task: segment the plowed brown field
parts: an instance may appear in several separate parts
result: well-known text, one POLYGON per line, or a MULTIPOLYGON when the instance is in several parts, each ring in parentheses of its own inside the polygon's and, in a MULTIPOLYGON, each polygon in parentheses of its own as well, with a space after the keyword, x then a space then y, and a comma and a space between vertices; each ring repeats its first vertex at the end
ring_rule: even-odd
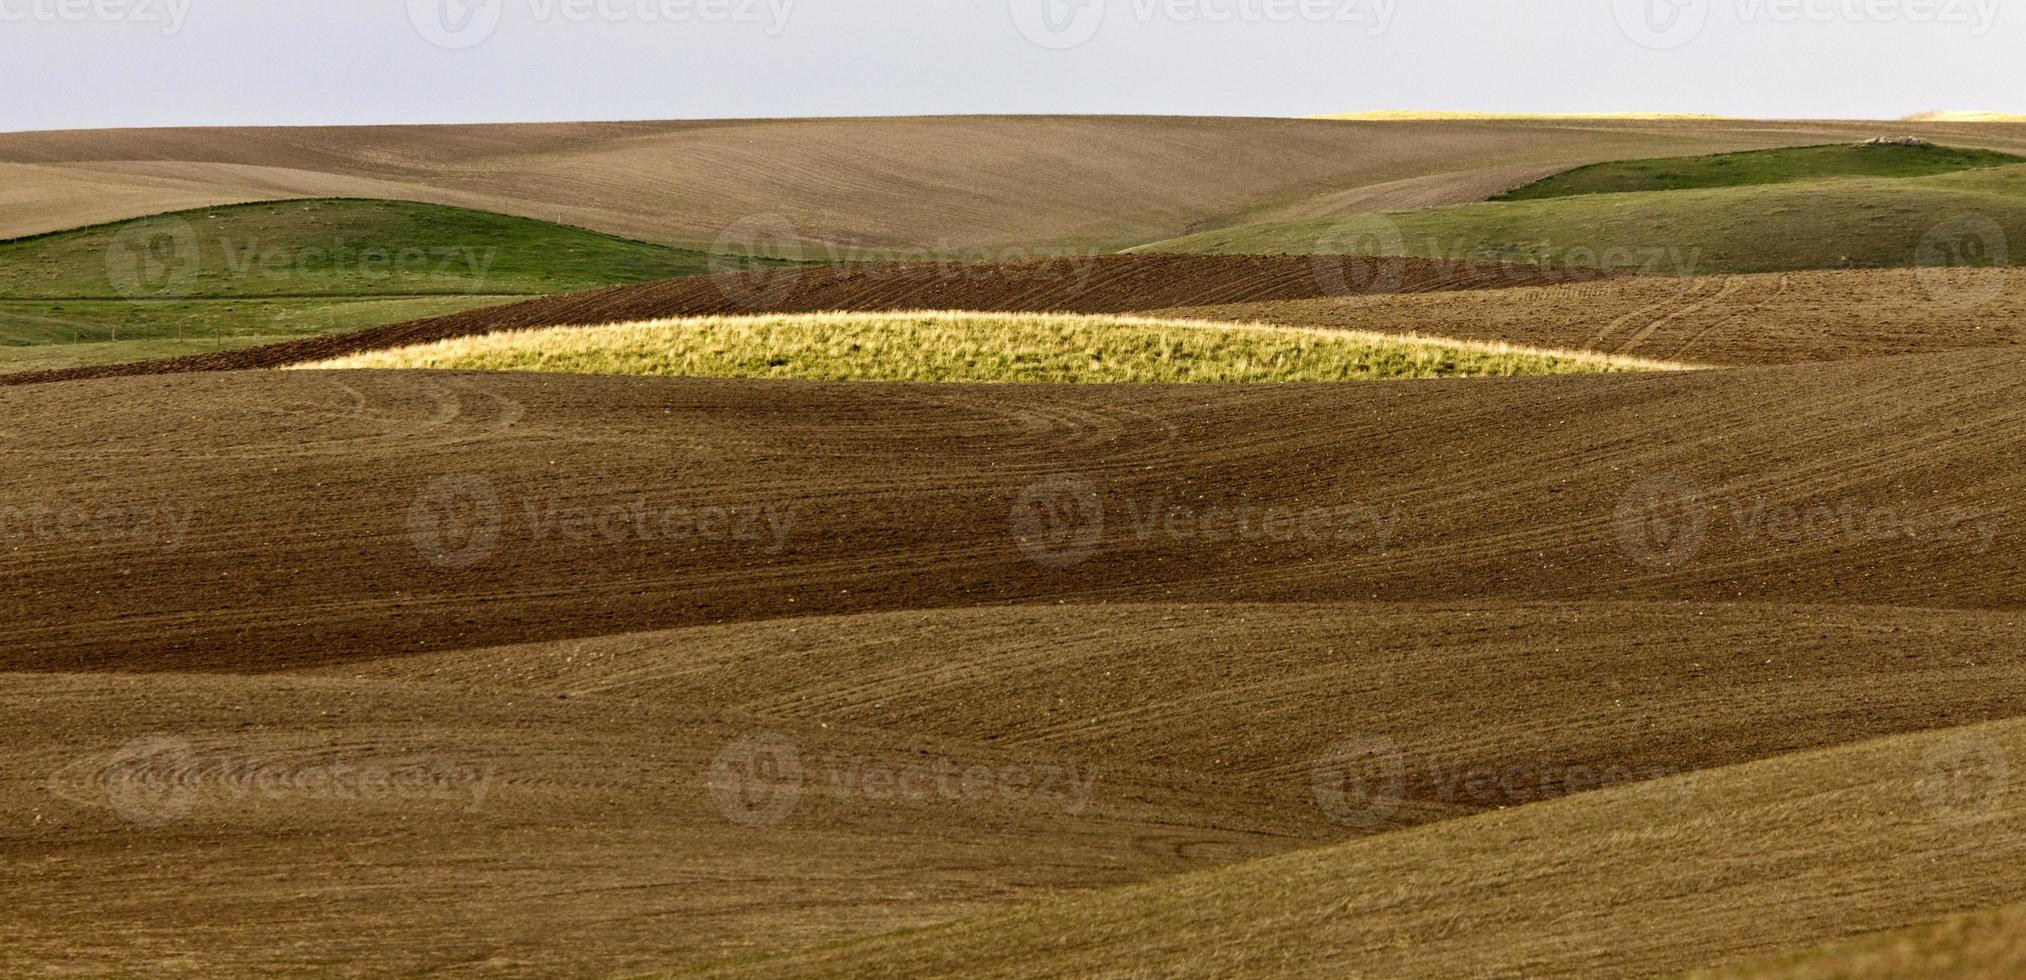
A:
MULTIPOLYGON (((2011 514, 2026 504, 2019 353, 1972 352, 1665 376, 1262 388, 969 388, 383 373, 222 373, 26 386, 0 392, 8 448, 0 635, 10 713, 0 868, 10 894, 8 972, 65 968, 211 975, 335 963, 368 973, 607 974, 789 951, 1362 836, 1869 739, 2020 716, 2026 689, 2014 652, 2026 598, 2011 514), (1353 820, 1314 802, 1314 772, 1345 740, 1380 739, 1400 778, 1353 820), (753 745, 791 747, 801 796, 782 817, 722 785, 753 745), (1626 518, 1659 481, 1693 491, 1705 524, 1689 549, 1626 518), (1874 533, 1748 520, 1826 507, 1883 515, 1874 533), (1065 537, 1025 506, 1038 500, 1076 515, 1065 537), (1322 514, 1288 534, 1266 532, 1272 514, 1322 514), (1031 790, 1088 778, 1088 798, 1031 790)), ((1867 921, 1952 912, 1949 894, 1914 892, 1867 921)), ((1744 942, 1654 960, 1693 963, 1763 950, 1744 942)), ((1842 936, 1834 920, 1795 921, 1779 936, 1842 936)))
POLYGON ((1156 315, 1492 340, 1712 365, 1740 365, 1859 359, 1975 348, 2015 349, 2026 342, 2026 270, 2004 269, 1974 273, 1904 270, 1846 271, 1687 278, 1639 277, 1494 292, 1382 297, 1347 296, 1310 300, 1190 306, 1152 312, 1156 315))

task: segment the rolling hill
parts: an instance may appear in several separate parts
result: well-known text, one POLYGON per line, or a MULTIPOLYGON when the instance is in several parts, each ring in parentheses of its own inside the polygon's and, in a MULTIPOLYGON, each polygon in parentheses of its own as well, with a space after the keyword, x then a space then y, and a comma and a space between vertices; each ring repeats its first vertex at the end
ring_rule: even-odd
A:
POLYGON ((410 202, 359 200, 296 200, 185 211, 0 243, 0 370, 92 364, 238 347, 331 331, 357 329, 512 301, 517 298, 716 271, 709 256, 521 218, 410 202))
MULTIPOLYGON (((1991 226, 2011 242, 2025 167, 1482 201, 1583 164, 1854 141, 1880 124, 1634 119, 1325 121, 1014 118, 0 134, 0 221, 30 232, 188 205, 198 212, 0 246, 22 304, 223 307, 403 321, 154 363, 0 377, 0 832, 0 974, 193 976, 1669 976, 2010 975, 2026 853, 2026 551, 2018 546, 2026 500, 2026 279, 2012 269, 1823 269, 1677 278, 1531 265, 1504 213, 1590 230, 1712 234, 1722 262, 1778 259, 1752 228, 1895 253, 1927 214, 1984 214, 1940 241, 1962 247, 1991 226), (1050 314, 1257 321, 1305 331, 1440 335, 1715 365, 1685 372, 1279 384, 980 384, 273 367, 446 340, 663 317, 846 315, 821 357, 864 355, 865 327, 926 306, 986 313, 934 318, 953 347, 1050 314), (860 262, 896 251, 1104 250, 1184 235, 1235 236, 1407 208, 1400 227, 1488 237, 1496 262, 1332 255, 1081 255, 1017 262, 860 262), (392 278, 310 258, 363 226, 372 241, 455 258, 500 239, 480 277, 437 266, 392 278), (856 250, 847 264, 675 278, 734 225, 733 251, 856 250), (275 277, 200 247, 224 239, 288 242, 275 277), (119 278, 209 292, 131 302, 119 278), (435 310, 492 297, 475 279, 529 291, 509 306, 435 310), (224 204, 237 198, 358 193, 379 200, 224 204), (197 261, 177 265, 178 221, 194 226, 197 261)), ((1951 145, 2026 152, 2016 125, 1892 124, 1951 145)), ((1109 351, 1072 330, 1045 351, 1070 358, 1109 351)))
POLYGON ((1596 282, 1488 291, 1462 291, 1406 296, 1363 296, 1192 306, 1153 311, 1154 315, 1237 321, 1261 321, 1323 329, 1446 335, 1713 365, 1746 365, 1860 359, 1977 348, 2008 348, 2026 344, 2026 273, 2016 269, 1956 270, 1839 271, 1697 277, 1623 277, 1596 282))
POLYGON ((1754 186, 1844 177, 1897 178, 1923 176, 2026 163, 2026 159, 2013 154, 1922 144, 1846 144, 1659 159, 1617 161, 1580 167, 1497 196, 1494 200, 1532 200, 1590 194, 1754 186))
POLYGON ((1319 851, 1307 851, 1042 905, 1036 908, 716 969, 715 976, 1037 977, 1122 974, 1288 976, 1371 974, 1393 977, 1654 975, 2021 898, 2024 891, 2009 870, 2026 852, 2026 792, 2001 779, 1957 800, 1943 787, 1960 765, 1975 771, 1984 752, 2000 757, 2026 751, 2026 722, 2015 721, 1835 748, 1435 825, 1319 851), (1974 821, 1975 844, 1960 831, 1974 821))
POLYGON ((1314 253, 1393 254, 1459 260, 1536 263, 1556 268, 1598 267, 1671 275, 1696 275, 1845 268, 1888 268, 1948 264, 1987 266, 2005 263, 2012 242, 2026 240, 2026 167, 2007 166, 1915 178, 1846 178, 1710 189, 1594 194, 1440 207, 1347 218, 1315 218, 1233 226, 1143 246, 1135 251, 1179 253, 1314 253))
MULTIPOLYGON (((1314 972, 1355 959, 1411 975, 1459 962, 1506 972, 1649 972, 1714 966, 2017 900, 2014 796, 1937 796, 1931 775, 1963 725, 2012 753, 2026 690, 2010 651, 2025 603, 2009 516, 2026 505, 2014 465, 2026 425, 2015 391, 2019 352, 1965 349, 1661 376, 1220 387, 874 385, 416 372, 220 372, 23 385, 0 389, 0 433, 19 462, 0 482, 0 692, 20 720, 0 743, 0 880, 15 895, 5 969, 111 972, 145 948, 156 973, 216 976, 342 961, 385 973, 917 972, 1110 967, 1113 954, 1185 966, 1314 972), (801 762, 800 801, 771 824, 761 795, 725 795, 725 754, 782 741, 801 762), (1022 524, 1023 499, 1094 490, 1104 506, 1094 537, 1022 524), (1317 772, 1347 745, 1380 749, 1372 793, 1318 798, 1317 772), (1681 552, 1625 515, 1666 493, 1708 522, 1681 552), (362 771, 428 775, 430 796, 368 791, 334 806, 323 787, 362 771), (1306 532, 1233 536, 1230 521, 1245 509, 1324 515, 1306 532), (1005 779, 1074 771, 1089 796, 1008 795, 1005 779), (1186 959, 1235 923, 1273 941, 1225 944, 1230 959, 1186 959), (991 794, 944 797, 936 774, 977 770, 991 794), (130 882, 172 862, 188 887, 136 889, 130 882), (1011 963, 1007 945, 1046 932, 1039 957, 1011 963), (1856 525, 1801 519, 1825 507, 1856 525)), ((1149 268, 1265 302, 1303 302, 1285 263, 1126 259, 1076 295, 1094 304, 1163 297, 1149 268)), ((895 282, 804 271, 805 300, 902 298, 895 282)), ((982 298, 1048 294, 1016 269, 1002 282, 967 277, 982 298)), ((652 285, 546 302, 569 310, 614 297, 652 285)))
MULTIPOLYGON (((1498 855, 1553 857, 1509 841, 1622 820, 1628 807, 1655 825, 1629 842, 1602 842, 1587 878, 1661 876, 1667 853, 1646 844, 1671 827, 1710 848, 1714 832, 1767 841, 1767 854, 1732 853, 1734 891, 1746 895, 1828 847, 1859 850, 1931 813, 1886 766, 1860 776, 1839 834, 1807 834, 1812 822, 1738 830, 1773 779, 1738 780, 1732 767, 1759 759, 1784 763, 1782 794, 1806 800, 1816 766, 1792 754, 2015 713, 2026 679, 2006 655, 2016 614, 1714 604, 1466 602, 1424 605, 1057 604, 782 619, 410 656, 388 646, 317 667, 212 675, 151 672, 4 675, 0 688, 21 721, 5 735, 0 880, 21 891, 62 888, 63 901, 15 907, 0 965, 106 971, 144 943, 171 974, 249 973, 316 958, 381 972, 462 969, 494 976, 639 972, 771 956, 959 918, 988 922, 1010 905, 1047 909, 1080 892, 1164 880, 1193 895, 1188 874, 1285 854, 1326 869, 1356 840, 1408 877, 1345 876, 1314 886, 1348 902, 1389 880, 1405 928, 1451 876, 1413 848, 1382 858, 1407 827, 1458 835, 1488 882, 1498 855), (777 821, 722 808, 715 757, 757 738, 786 741, 803 771, 795 801, 777 821), (1362 735, 1398 753, 1398 789, 1350 812, 1316 805, 1317 764, 1362 735), (426 798, 364 793, 339 805, 296 782, 250 781, 249 768, 307 781, 374 767, 430 771, 445 789, 426 798), (930 786, 944 771, 1075 772, 1081 797, 948 795, 930 786), (834 781, 864 771, 922 775, 913 793, 834 781), (173 860, 183 888, 135 890, 125 878, 173 860), (1527 814, 1555 799, 1571 806, 1541 826, 1527 814), (1806 834, 1818 850, 1774 855, 1806 834), (368 939, 332 924, 372 925, 368 939)), ((1864 923, 1805 921, 1823 896, 1800 889, 1750 941, 1827 941, 1864 923)), ((1942 888, 1976 901, 1999 881, 1955 876, 1874 907, 1872 922, 1940 914, 1942 888)), ((1703 949, 1708 963, 1761 949, 1711 935, 1733 907, 1657 954, 1703 949)), ((1472 924, 1523 908, 1522 892, 1498 888, 1446 906, 1472 924)), ((1918 848, 1898 859, 1989 871, 2007 854, 1918 848)), ((1548 929, 1536 949, 1595 939, 1548 929)), ((1847 794, 1789 816, 1809 821, 1847 794)))
POLYGON ((858 249, 951 252, 980 249, 997 259, 1044 247, 1109 251, 1239 222, 1340 213, 1351 199, 1358 211, 1470 202, 1576 166, 1604 161, 1830 143, 1911 132, 1945 144, 2026 152, 2026 126, 1991 123, 1852 123, 1679 120, 1475 120, 1384 122, 1146 117, 920 117, 462 126, 177 129, 0 133, 0 236, 18 236, 201 206, 269 199, 332 196, 411 200, 485 210, 578 226, 639 240, 710 250, 725 236, 782 251, 808 245, 823 260, 858 249))

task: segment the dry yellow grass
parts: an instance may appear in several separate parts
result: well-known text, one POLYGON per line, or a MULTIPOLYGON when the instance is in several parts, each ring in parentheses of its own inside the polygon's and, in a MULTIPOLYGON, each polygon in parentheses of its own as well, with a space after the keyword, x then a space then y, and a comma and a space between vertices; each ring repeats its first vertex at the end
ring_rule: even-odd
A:
POLYGON ((509 331, 367 353, 300 366, 307 369, 410 369, 556 372, 619 375, 877 381, 1094 383, 1224 383, 1303 382, 1684 370, 1686 365, 1479 341, 1201 321, 1061 314, 902 312, 711 317, 509 331))

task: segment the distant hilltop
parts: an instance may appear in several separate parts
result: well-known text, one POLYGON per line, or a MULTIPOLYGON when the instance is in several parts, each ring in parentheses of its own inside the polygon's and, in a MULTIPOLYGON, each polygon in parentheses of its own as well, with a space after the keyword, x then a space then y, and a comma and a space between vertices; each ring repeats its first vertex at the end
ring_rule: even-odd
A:
POLYGON ((1715 115, 1651 113, 1504 113, 1457 111, 1382 110, 1364 112, 1320 115, 1309 117, 1315 119, 1350 121, 1442 121, 1475 120, 1720 120, 1736 118, 1715 115))
POLYGON ((1940 111, 1918 114, 1906 117, 1901 121, 1918 122, 2026 122, 2026 115, 2011 114, 1977 111, 1940 111))
MULTIPOLYGON (((1629 120, 1634 121, 1742 121, 1741 117, 1704 114, 1641 113, 1510 113, 1430 110, 1380 110, 1362 112, 1308 116, 1312 119, 1349 121, 1492 121, 1500 120, 1543 121, 1629 120)), ((1937 111, 1905 116, 1901 122, 1952 123, 1983 122, 2026 123, 2026 115, 1983 111, 1937 111)))

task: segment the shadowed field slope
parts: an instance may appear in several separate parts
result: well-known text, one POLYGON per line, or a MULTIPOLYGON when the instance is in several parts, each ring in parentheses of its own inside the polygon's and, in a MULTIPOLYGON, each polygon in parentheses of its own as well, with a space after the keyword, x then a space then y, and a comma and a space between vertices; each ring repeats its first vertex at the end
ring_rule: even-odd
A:
POLYGON ((1150 312, 1155 315, 1377 332, 1420 333, 1716 365, 1746 365, 1858 359, 1975 348, 2014 348, 2026 343, 2026 271, 1930 269, 1809 272, 1697 278, 1632 277, 1562 286, 1414 296, 1362 297, 1184 307, 1150 312))
POLYGON ((1287 811, 1183 773, 876 731, 765 722, 669 704, 536 695, 499 686, 484 690, 287 677, 64 676, 0 674, 0 701, 15 721, 0 738, 0 885, 12 899, 0 913, 0 973, 218 977, 333 971, 367 975, 604 976, 788 949, 963 916, 1071 890, 1137 881, 1319 843, 1313 808, 1287 811), (791 798, 743 783, 729 751, 790 744, 808 775, 791 798), (982 767, 994 781, 944 793, 936 780, 982 767), (908 783, 854 782, 868 771, 908 783), (1041 776, 1058 771, 1044 797, 1041 776))
POLYGON ((1437 338, 1311 330, 1256 324, 1083 315, 906 312, 898 313, 686 318, 618 324, 509 331, 380 351, 304 365, 308 369, 403 369, 558 372, 613 375, 826 380, 1024 383, 1278 383, 1552 375, 1688 369, 1682 365, 1437 338))
POLYGON ((185 357, 156 363, 0 377, 0 385, 125 375, 273 367, 511 329, 611 323, 674 317, 752 313, 874 312, 924 309, 1112 314, 1185 303, 1253 302, 1359 294, 1499 288, 1601 278, 1595 271, 1547 272, 1529 266, 1503 267, 1402 260, 1381 262, 1355 257, 1184 256, 1089 256, 1014 263, 921 263, 824 267, 778 267, 596 290, 336 336, 312 338, 257 349, 185 357))
MULTIPOLYGON (((799 619, 369 660, 261 676, 4 674, 0 698, 17 722, 0 741, 0 885, 37 899, 8 906, 8 971, 116 971, 143 948, 165 974, 242 974, 337 960, 372 973, 608 974, 791 951, 1123 885, 1790 751, 2017 714, 2026 679, 2005 655, 2016 618, 1983 612, 1678 604, 1339 604, 1291 606, 1040 606, 799 619), (1371 797, 1317 796, 1335 787, 1342 742, 1378 749, 1371 797), (784 769, 764 775, 726 763, 752 745, 785 746, 784 769), (176 887, 132 887, 165 861, 178 866, 176 887)), ((1644 787, 1640 797, 1713 813, 1728 790, 1679 779, 1644 787)))
POLYGON ((1341 834, 1365 833, 1852 741, 2026 714, 2026 672, 2011 655, 2019 614, 1896 609, 1651 603, 1470 603, 1037 606, 888 613, 737 624, 344 663, 315 671, 333 678, 678 704, 784 722, 874 729, 1188 773, 1294 809, 1313 802, 1315 767, 1348 738, 1383 744, 1396 754, 1400 772, 1365 820, 1346 822, 1341 834))
POLYGON ((8 668, 243 668, 784 616, 1014 602, 1508 599, 1817 602, 2018 610, 2026 606, 2015 513, 2026 508, 2019 467, 2026 413, 2015 387, 2025 354, 1975 351, 1873 361, 1679 374, 1290 386, 918 386, 411 372, 238 372, 0 390, 0 428, 18 465, 0 478, 9 547, 0 557, 0 655, 8 668), (101 530, 86 503, 129 516, 101 530))
POLYGON ((1556 267, 1605 267, 1675 275, 1824 269, 2009 264, 2009 243, 2026 239, 2026 166, 2009 166, 1906 179, 1853 178, 1730 188, 1603 194, 1429 208, 1346 219, 1330 217, 1229 226, 1140 247, 1139 251, 1203 253, 1367 253, 1538 263, 1556 267))
POLYGON ((2026 150, 2026 126, 2003 124, 1900 124, 1792 122, 1555 120, 1378 122, 1142 117, 927 117, 453 126, 111 130, 0 134, 0 235, 15 236, 198 206, 289 197, 336 196, 406 199, 496 211, 687 247, 708 248, 722 236, 775 243, 918 250, 1058 246, 1112 249, 1170 238, 1260 213, 1297 218, 1334 210, 1330 196, 1400 181, 1423 181, 1361 197, 1365 210, 1468 202, 1574 166, 1613 160, 1842 142, 1911 131, 1940 143, 2003 150, 2026 150))
POLYGON ((1367 974, 1393 977, 1655 975, 1927 919, 2026 896, 2013 868, 2026 856, 2026 786, 1995 776, 1994 764, 2026 750, 2026 721, 1915 735, 1775 759, 1686 778, 1626 787, 1054 903, 1035 909, 719 969, 713 975, 784 976, 1032 977, 1126 974, 1292 976, 1367 974))

